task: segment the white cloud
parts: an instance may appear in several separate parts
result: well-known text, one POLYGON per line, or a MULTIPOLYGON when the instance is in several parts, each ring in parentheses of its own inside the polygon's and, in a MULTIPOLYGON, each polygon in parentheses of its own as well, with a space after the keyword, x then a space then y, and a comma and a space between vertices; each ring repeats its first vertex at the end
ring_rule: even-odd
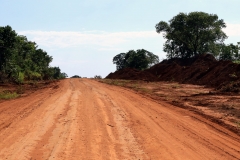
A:
POLYGON ((22 31, 18 34, 27 36, 29 40, 34 41, 38 44, 42 46, 51 47, 49 48, 56 47, 61 48, 78 46, 85 45, 87 46, 92 45, 96 45, 101 47, 101 50, 117 50, 116 46, 120 44, 125 43, 129 41, 134 39, 159 37, 159 36, 155 31, 151 31, 129 32, 116 32, 112 33, 100 31, 95 31, 73 32, 68 32, 46 31, 22 31))
POLYGON ((222 30, 227 34, 227 36, 231 37, 229 36, 240 36, 240 24, 236 24, 226 23, 227 27, 222 30))

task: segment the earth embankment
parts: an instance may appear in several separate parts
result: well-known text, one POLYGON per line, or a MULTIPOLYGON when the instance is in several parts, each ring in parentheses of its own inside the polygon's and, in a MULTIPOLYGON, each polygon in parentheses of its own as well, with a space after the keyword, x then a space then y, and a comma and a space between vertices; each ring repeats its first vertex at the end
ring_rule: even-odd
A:
POLYGON ((186 59, 172 58, 174 59, 165 60, 160 63, 155 65, 148 69, 143 71, 127 68, 109 74, 106 78, 109 79, 122 79, 135 80, 156 81, 173 81, 182 83, 186 83, 199 85, 203 85, 216 88, 220 90, 229 91, 240 92, 240 64, 236 64, 230 61, 217 61, 212 55, 208 54, 203 54, 192 58, 186 59))

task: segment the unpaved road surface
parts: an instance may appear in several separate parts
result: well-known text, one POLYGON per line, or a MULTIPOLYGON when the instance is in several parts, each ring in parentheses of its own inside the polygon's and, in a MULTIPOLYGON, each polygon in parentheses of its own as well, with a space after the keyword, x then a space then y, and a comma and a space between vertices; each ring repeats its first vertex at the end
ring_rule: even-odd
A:
POLYGON ((94 80, 82 79, 67 79, 59 82, 58 86, 42 89, 26 97, 0 103, 0 159, 10 159, 14 160, 31 159, 43 160, 47 159, 68 160, 74 159, 81 160, 97 160, 102 159, 119 160, 135 160, 150 159, 155 160, 174 159, 191 160, 195 159, 204 160, 210 159, 223 160, 240 159, 240 137, 233 133, 218 125, 208 121, 200 116, 186 110, 172 106, 163 102, 156 102, 146 97, 139 95, 132 91, 118 87, 100 83, 94 80))

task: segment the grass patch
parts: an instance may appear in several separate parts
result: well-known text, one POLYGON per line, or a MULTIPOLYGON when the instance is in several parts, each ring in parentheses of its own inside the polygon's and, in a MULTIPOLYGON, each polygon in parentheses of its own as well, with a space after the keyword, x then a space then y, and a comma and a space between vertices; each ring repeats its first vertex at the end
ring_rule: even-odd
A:
POLYGON ((136 84, 131 84, 131 87, 135 89, 139 89, 139 87, 140 89, 139 84, 135 83, 136 84))
POLYGON ((152 94, 152 91, 146 88, 138 88, 139 91, 150 94, 151 92, 152 94))
POLYGON ((13 99, 18 97, 19 96, 16 92, 10 93, 12 92, 4 92, 0 93, 0 99, 6 99, 4 100, 9 99, 13 99))
POLYGON ((102 80, 98 80, 98 81, 112 85, 121 86, 125 87, 127 82, 126 80, 118 80, 104 79, 100 79, 102 80))

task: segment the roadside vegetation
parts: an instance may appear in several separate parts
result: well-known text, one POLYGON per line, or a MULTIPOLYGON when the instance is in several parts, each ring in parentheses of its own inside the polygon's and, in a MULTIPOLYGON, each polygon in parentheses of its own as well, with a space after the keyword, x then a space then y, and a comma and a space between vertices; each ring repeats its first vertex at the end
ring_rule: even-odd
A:
POLYGON ((40 87, 46 86, 48 84, 56 80, 66 78, 68 74, 61 72, 60 67, 54 67, 50 66, 51 61, 52 63, 53 58, 47 54, 47 52, 39 48, 35 42, 29 41, 26 37, 22 35, 18 35, 9 25, 4 27, 0 27, 0 88, 1 86, 0 93, 0 99, 12 99, 18 97, 22 94, 27 90, 34 90, 40 87))
POLYGON ((50 66, 51 61, 52 63, 53 58, 47 54, 47 52, 39 48, 35 42, 29 41, 26 37, 22 35, 18 35, 10 26, 0 27, 0 83, 4 83, 11 82, 15 83, 20 84, 24 83, 25 81, 38 80, 49 80, 67 78, 67 73, 62 73, 59 67, 54 67, 50 66))
POLYGON ((102 76, 100 75, 96 75, 95 74, 94 79, 102 79, 102 76))
POLYGON ((81 76, 77 75, 75 75, 70 78, 81 78, 81 76))
POLYGON ((3 91, 5 92, 1 92, 0 95, 0 99, 7 99, 5 100, 10 99, 11 99, 19 97, 19 93, 18 95, 16 92, 12 92, 14 93, 7 91, 3 91))

